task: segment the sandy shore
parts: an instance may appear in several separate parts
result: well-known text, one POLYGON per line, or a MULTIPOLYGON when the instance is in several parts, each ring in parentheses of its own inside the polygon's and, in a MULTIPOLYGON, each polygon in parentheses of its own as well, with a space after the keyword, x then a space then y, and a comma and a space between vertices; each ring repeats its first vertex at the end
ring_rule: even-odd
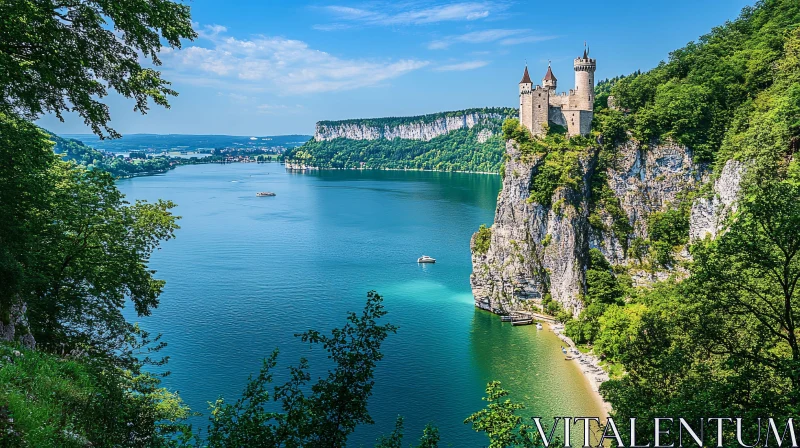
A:
POLYGON ((588 381, 597 399, 601 404, 607 417, 611 410, 610 404, 603 399, 599 392, 599 388, 601 384, 609 379, 607 372, 599 365, 599 360, 595 355, 581 353, 570 338, 563 334, 564 325, 552 322, 550 324, 551 329, 569 348, 569 356, 573 357, 579 368, 588 381))

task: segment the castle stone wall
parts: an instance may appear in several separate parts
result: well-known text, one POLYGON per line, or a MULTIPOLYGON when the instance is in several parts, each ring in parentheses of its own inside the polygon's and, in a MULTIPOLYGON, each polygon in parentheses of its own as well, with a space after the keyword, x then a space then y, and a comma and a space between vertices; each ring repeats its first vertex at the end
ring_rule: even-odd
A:
POLYGON ((549 91, 538 86, 532 91, 532 112, 533 122, 531 127, 529 128, 533 135, 540 136, 544 134, 544 125, 548 123, 549 115, 549 91))
POLYGON ((532 131, 533 129, 532 98, 532 91, 531 93, 532 84, 524 83, 520 85, 520 123, 532 131))

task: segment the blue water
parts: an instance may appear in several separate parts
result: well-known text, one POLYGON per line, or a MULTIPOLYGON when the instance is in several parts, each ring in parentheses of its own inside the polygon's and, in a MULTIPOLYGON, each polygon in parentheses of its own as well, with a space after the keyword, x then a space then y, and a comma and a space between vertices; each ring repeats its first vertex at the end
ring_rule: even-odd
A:
MULTIPOLYGON (((389 320, 401 328, 386 341, 369 410, 376 424, 359 428, 349 441, 351 446, 372 446, 377 436, 390 431, 398 414, 405 416, 407 443, 418 436, 426 422, 436 423, 446 446, 483 446, 486 440, 462 421, 485 404, 481 401, 487 381, 497 379, 528 407, 528 415, 600 415, 601 410, 576 366, 562 359, 559 340, 548 330, 537 331, 534 327, 513 328, 491 315, 474 309, 470 288, 470 236, 482 223, 491 224, 500 185, 500 176, 454 173, 384 171, 325 171, 308 174, 286 173, 280 164, 186 165, 164 175, 121 180, 119 186, 129 199, 169 199, 179 205, 174 212, 182 217, 177 235, 152 257, 151 266, 167 283, 158 310, 140 321, 145 329, 163 334, 171 372, 164 385, 177 391, 194 410, 207 414, 207 403, 222 395, 233 401, 239 396, 250 374, 259 370, 262 359, 276 347, 281 348, 278 371, 281 375, 302 356, 309 359, 316 377, 329 366, 323 352, 301 343, 292 335, 310 329, 327 330, 343 324, 347 312, 361 310, 367 291, 374 289, 384 296, 389 320), (436 265, 418 265, 415 260, 423 253, 437 258, 436 265), (274 191, 277 197, 255 197, 257 191, 274 191)), ((191 421, 205 430, 207 416, 191 421)))

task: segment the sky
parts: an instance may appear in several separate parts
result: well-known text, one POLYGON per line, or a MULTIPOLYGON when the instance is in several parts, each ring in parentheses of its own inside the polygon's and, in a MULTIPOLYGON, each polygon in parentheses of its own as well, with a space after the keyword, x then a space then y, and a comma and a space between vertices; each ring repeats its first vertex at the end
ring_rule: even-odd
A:
MULTIPOLYGON (((111 126, 120 133, 264 135, 312 134, 316 121, 414 115, 475 107, 518 106, 517 85, 527 61, 534 82, 540 82, 550 60, 561 92, 575 86, 572 60, 583 52, 585 41, 597 63, 596 80, 652 68, 678 48, 733 18, 752 0, 709 0, 527 1, 515 0, 455 1, 377 0, 371 1, 193 0, 188 2, 199 37, 177 49, 166 48, 161 55, 161 74, 180 95, 170 99, 171 109, 154 106, 146 116, 133 111, 133 102, 113 93, 104 99, 111 109, 111 126)), ((41 117, 38 124, 58 134, 91 133, 77 114, 67 114, 64 124, 52 116, 41 117)))

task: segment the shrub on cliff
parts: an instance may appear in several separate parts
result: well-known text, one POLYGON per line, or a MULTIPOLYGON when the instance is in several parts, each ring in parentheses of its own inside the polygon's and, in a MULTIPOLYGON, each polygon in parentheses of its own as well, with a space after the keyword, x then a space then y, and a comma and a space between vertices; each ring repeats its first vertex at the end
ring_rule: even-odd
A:
POLYGON ((486 225, 482 224, 476 234, 475 237, 473 249, 474 253, 482 255, 487 253, 490 246, 492 233, 491 228, 486 227, 486 225))

